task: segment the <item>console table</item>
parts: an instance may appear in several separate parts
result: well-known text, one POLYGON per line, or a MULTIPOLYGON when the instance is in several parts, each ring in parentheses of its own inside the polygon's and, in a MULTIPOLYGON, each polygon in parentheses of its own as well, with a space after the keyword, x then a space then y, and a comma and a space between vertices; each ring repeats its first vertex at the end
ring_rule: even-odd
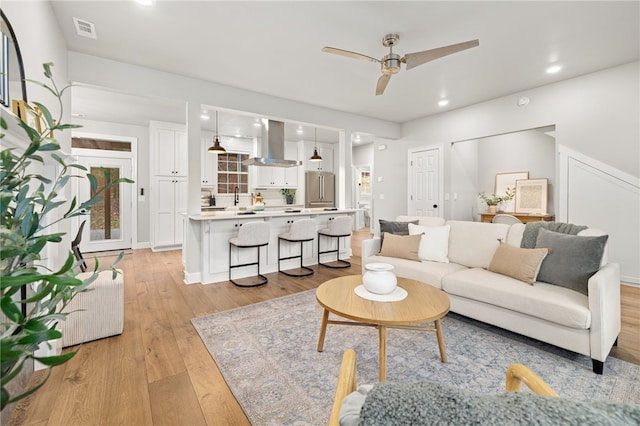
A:
POLYGON ((492 222, 493 217, 498 214, 507 214, 511 215, 515 217, 524 223, 538 221, 555 221, 555 216, 549 214, 541 215, 521 213, 507 212, 499 212, 497 213, 480 213, 481 218, 481 222, 492 222))

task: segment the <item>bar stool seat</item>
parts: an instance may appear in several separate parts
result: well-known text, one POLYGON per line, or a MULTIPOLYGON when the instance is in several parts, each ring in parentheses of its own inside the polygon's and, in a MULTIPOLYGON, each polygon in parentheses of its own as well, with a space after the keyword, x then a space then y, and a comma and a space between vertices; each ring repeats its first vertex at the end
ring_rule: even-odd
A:
POLYGON ((351 235, 352 227, 352 216, 343 216, 345 217, 340 217, 330 220, 328 228, 322 229, 318 231, 318 264, 330 268, 347 268, 351 266, 350 262, 339 258, 340 238, 348 237, 351 235), (337 238, 337 245, 335 250, 320 251, 321 237, 330 238, 337 238), (336 260, 334 265, 323 263, 320 260, 322 254, 326 254, 328 253, 336 253, 336 260))
POLYGON ((229 280, 235 285, 239 287, 255 287, 263 285, 268 282, 268 278, 260 273, 260 248, 269 244, 270 226, 268 222, 249 222, 244 224, 240 225, 238 236, 229 240, 229 280), (258 282, 250 284, 242 284, 232 279, 231 275, 232 269, 249 266, 257 265, 257 273, 256 277, 259 278, 258 282), (246 248, 257 248, 257 260, 254 262, 232 265, 232 247, 236 246, 236 251, 246 248))
POLYGON ((302 219, 292 223, 289 232, 280 234, 278 238, 278 271, 286 275, 294 277, 302 277, 314 274, 314 270, 303 265, 304 242, 313 241, 316 234, 316 221, 313 219, 302 219), (300 254, 286 257, 281 257, 281 241, 294 242, 300 242, 300 254), (304 272, 298 273, 282 270, 280 264, 282 260, 296 259, 300 258, 300 264, 299 268, 304 272))

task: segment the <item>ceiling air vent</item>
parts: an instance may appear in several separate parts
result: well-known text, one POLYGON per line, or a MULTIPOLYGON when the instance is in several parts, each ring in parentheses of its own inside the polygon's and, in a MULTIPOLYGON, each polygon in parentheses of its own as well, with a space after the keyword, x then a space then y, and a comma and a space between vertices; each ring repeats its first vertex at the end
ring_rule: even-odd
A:
POLYGON ((93 39, 97 39, 97 36, 94 24, 85 20, 79 19, 73 16, 74 26, 75 24, 76 33, 81 36, 93 39))

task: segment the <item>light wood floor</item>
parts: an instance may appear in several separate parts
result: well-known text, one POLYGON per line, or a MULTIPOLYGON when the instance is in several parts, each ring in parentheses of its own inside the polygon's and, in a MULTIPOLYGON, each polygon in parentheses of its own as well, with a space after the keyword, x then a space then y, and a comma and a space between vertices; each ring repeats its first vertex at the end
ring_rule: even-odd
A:
MULTIPOLYGON (((15 425, 84 425, 91 424, 114 425, 244 425, 249 423, 224 381, 218 369, 191 323, 192 318, 315 288, 326 280, 337 276, 360 273, 360 241, 370 235, 365 232, 357 232, 352 239, 354 255, 351 268, 341 270, 315 267, 316 274, 305 278, 292 278, 277 273, 268 275, 270 281, 266 286, 253 289, 240 289, 228 283, 184 285, 180 251, 154 253, 149 250, 136 250, 126 256, 119 266, 125 270, 125 326, 123 335, 81 345, 76 356, 66 364, 55 368, 47 384, 36 393, 17 406, 9 423, 15 425)), ((625 286, 622 292, 623 329, 613 356, 640 364, 640 289, 625 286)), ((32 382, 42 375, 35 373, 32 382)), ((102 265, 106 264, 107 259, 100 259, 102 265)))

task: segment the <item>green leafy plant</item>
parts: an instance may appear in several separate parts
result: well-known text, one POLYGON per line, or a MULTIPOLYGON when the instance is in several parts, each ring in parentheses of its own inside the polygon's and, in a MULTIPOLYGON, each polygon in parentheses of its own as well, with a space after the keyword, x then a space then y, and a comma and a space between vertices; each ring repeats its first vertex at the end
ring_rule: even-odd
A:
POLYGON ((295 196, 296 192, 296 189, 289 188, 285 188, 280 190, 281 194, 285 196, 295 196))
MULTIPOLYGON (((104 198, 100 195, 105 189, 114 187, 123 182, 133 182, 129 179, 112 179, 107 171, 103 169, 106 185, 98 187, 97 178, 89 173, 86 177, 91 187, 92 198, 80 203, 74 198, 69 202, 62 197, 64 188, 71 178, 86 179, 80 176, 71 174, 72 169, 87 170, 83 166, 66 163, 60 153, 60 147, 52 133, 81 126, 62 123, 62 95, 69 86, 58 89, 52 77, 52 63, 42 65, 49 84, 31 81, 51 92, 60 105, 60 116, 54 119, 47 107, 39 103, 34 103, 42 115, 43 129, 36 129, 19 118, 16 123, 26 134, 30 144, 19 156, 12 147, 0 151, 0 210, 2 214, 0 230, 0 306, 2 313, 0 335, 1 408, 29 395, 42 386, 49 377, 52 367, 65 363, 74 356, 75 352, 43 357, 35 356, 34 352, 40 345, 62 337, 62 333, 55 328, 68 314, 62 312, 77 293, 87 291, 90 284, 97 278, 99 265, 97 260, 92 274, 83 280, 76 277, 79 264, 69 249, 65 263, 57 270, 51 270, 40 262, 42 252, 48 244, 61 243, 64 233, 50 231, 60 221, 84 214, 104 198), (40 383, 16 395, 10 395, 7 385, 19 375, 28 359, 37 360, 48 368, 48 374, 40 383), (57 171, 52 180, 37 172, 52 164, 56 166, 57 171)), ((9 123, 0 116, 0 140, 4 138, 9 123)), ((111 267, 115 276, 115 264, 121 259, 122 253, 111 267)))
POLYGON ((502 202, 511 200, 515 195, 515 188, 510 188, 508 187, 505 192, 505 195, 500 195, 491 194, 493 195, 488 195, 484 192, 479 193, 479 197, 489 206, 496 206, 502 202))

